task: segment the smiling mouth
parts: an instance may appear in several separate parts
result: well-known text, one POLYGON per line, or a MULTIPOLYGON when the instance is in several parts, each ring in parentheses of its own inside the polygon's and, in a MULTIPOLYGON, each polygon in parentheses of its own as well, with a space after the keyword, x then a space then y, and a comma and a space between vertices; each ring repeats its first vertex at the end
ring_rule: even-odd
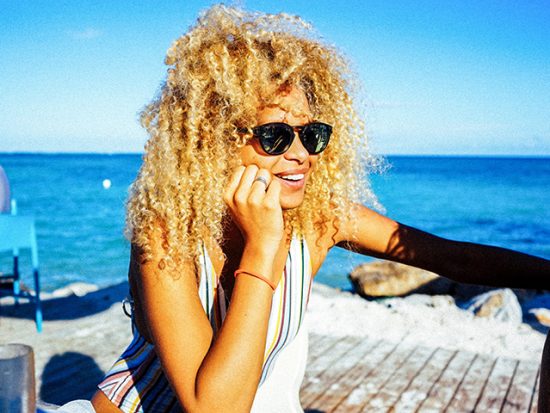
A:
POLYGON ((283 180, 290 182, 298 182, 304 179, 305 178, 305 174, 301 173, 303 174, 280 175, 274 175, 277 177, 283 180))
POLYGON ((305 187, 306 179, 306 173, 294 173, 290 174, 277 174, 273 176, 278 179, 284 189, 292 191, 296 191, 301 190, 305 187))

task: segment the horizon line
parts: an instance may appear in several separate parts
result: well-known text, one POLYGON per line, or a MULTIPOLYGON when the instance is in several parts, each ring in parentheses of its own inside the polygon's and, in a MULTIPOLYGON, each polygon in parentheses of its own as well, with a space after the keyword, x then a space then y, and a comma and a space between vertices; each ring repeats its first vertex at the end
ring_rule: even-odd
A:
MULTIPOLYGON (((536 154, 512 154, 464 153, 420 153, 372 153, 376 156, 389 157, 442 157, 485 158, 550 158, 550 153, 536 154)), ((48 152, 32 151, 0 151, 0 155, 35 155, 45 156, 49 155, 53 156, 66 155, 88 155, 111 156, 115 156, 119 155, 128 156, 143 155, 145 152, 99 152, 73 151, 75 152, 67 151, 48 152)))

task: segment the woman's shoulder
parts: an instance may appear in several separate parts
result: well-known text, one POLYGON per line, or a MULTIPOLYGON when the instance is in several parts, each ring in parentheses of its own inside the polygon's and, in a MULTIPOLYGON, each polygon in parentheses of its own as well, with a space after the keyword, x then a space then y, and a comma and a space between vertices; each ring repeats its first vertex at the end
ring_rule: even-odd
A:
POLYGON ((314 223, 314 230, 307 236, 308 246, 312 252, 312 261, 317 263, 319 267, 331 248, 338 246, 353 250, 357 247, 361 247, 365 251, 380 251, 387 245, 389 237, 394 233, 397 226, 396 222, 361 204, 351 202, 345 207, 345 213, 339 213, 335 206, 328 217, 319 217, 314 223))
POLYGON ((339 222, 336 214, 332 211, 330 217, 318 217, 314 220, 312 229, 304 234, 304 238, 306 242, 309 251, 313 275, 315 275, 322 264, 331 248, 337 244, 339 235, 339 222))
POLYGON ((147 285, 168 285, 180 279, 195 279, 197 268, 193 259, 175 259, 171 256, 166 234, 166 228, 161 220, 156 220, 152 228, 140 237, 135 236, 131 243, 129 273, 129 278, 134 281, 142 288, 147 285))

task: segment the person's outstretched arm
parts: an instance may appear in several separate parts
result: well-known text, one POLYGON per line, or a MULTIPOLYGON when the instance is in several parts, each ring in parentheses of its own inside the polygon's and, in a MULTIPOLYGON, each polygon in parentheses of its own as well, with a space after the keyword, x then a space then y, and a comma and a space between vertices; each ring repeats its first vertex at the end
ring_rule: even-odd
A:
POLYGON ((353 221, 342 223, 335 237, 337 245, 374 257, 395 261, 431 271, 458 282, 483 285, 516 288, 550 289, 550 261, 545 259, 499 247, 450 240, 401 224, 360 205, 353 205, 353 221))

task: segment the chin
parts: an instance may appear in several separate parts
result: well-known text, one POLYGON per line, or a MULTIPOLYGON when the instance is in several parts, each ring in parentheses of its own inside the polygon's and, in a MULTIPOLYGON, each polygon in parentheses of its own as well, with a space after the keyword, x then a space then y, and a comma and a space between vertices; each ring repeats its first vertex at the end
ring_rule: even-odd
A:
POLYGON ((301 196, 297 197, 281 197, 280 201, 281 205, 282 210, 289 210, 297 208, 303 204, 304 198, 302 194, 301 196))

